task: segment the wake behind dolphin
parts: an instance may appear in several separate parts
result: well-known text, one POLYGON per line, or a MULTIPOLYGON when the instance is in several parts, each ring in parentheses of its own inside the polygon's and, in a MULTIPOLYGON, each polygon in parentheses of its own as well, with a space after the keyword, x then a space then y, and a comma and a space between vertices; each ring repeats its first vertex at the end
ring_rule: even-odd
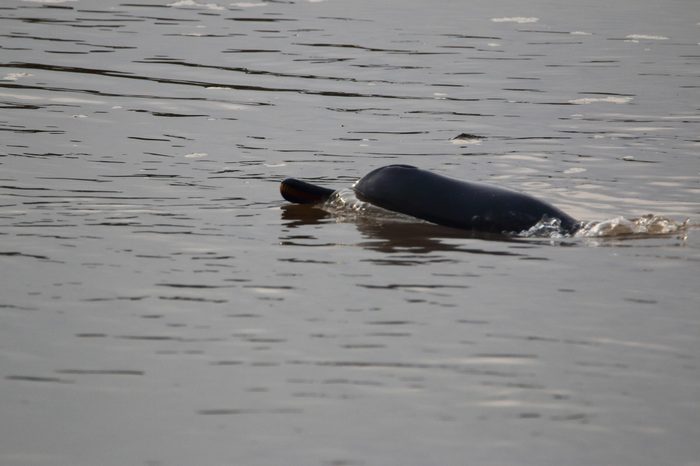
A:
MULTIPOLYGON (((580 226, 576 220, 556 207, 526 194, 487 184, 458 180, 407 165, 390 165, 373 170, 358 181, 352 188, 358 199, 388 210, 408 215, 437 224, 476 232, 495 233, 518 233, 529 229, 544 220, 556 221, 560 230, 566 234, 573 234, 580 226)), ((281 183, 280 192, 285 199, 293 203, 312 204, 325 202, 333 195, 334 190, 317 186, 289 177, 281 183)))

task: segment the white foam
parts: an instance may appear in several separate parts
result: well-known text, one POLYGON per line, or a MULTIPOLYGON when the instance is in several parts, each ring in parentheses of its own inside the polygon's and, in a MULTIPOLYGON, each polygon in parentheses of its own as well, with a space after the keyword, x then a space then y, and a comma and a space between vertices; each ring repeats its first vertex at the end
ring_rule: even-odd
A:
POLYGON ((480 145, 482 142, 482 138, 476 137, 458 137, 451 139, 451 143, 457 145, 480 145))
POLYGON ((200 158, 205 157, 209 154, 205 153, 190 153, 183 156, 186 158, 200 158))
POLYGON ((199 3, 193 0, 180 0, 173 3, 167 4, 167 6, 174 7, 184 7, 203 8, 211 10, 224 10, 225 8, 217 4, 213 3, 199 3))
POLYGON ((669 38, 664 36, 654 35, 634 34, 630 34, 625 37, 626 39, 635 40, 668 40, 669 38))
POLYGON ((491 22, 512 22, 520 24, 531 23, 539 22, 539 18, 535 17, 500 17, 498 18, 491 18, 491 22))
POLYGON ((33 75, 29 73, 20 72, 18 73, 10 73, 6 75, 2 78, 2 80, 9 81, 15 81, 19 79, 20 78, 29 77, 33 76, 33 75))
POLYGON ((689 220, 680 223, 667 218, 651 214, 647 214, 639 218, 633 219, 629 219, 622 217, 618 217, 599 222, 589 222, 583 226, 580 230, 574 234, 578 237, 610 237, 634 235, 663 235, 676 233, 684 231, 689 226, 689 220))
POLYGON ((609 96, 607 97, 596 98, 592 97, 569 100, 569 103, 574 104, 581 105, 585 105, 593 103, 603 103, 624 104, 628 103, 634 99, 628 96, 609 96))

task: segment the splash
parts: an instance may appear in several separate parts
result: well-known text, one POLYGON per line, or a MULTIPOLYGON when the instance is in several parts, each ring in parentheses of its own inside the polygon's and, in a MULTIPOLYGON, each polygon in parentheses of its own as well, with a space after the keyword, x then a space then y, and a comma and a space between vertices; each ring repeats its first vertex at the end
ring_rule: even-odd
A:
MULTIPOLYGON (((689 219, 680 222, 662 216, 651 214, 647 214, 637 218, 629 219, 621 216, 601 221, 583 221, 578 223, 577 228, 573 234, 562 227, 560 219, 546 217, 529 229, 513 235, 523 238, 545 238, 554 239, 577 238, 605 238, 628 239, 656 237, 660 237, 678 234, 685 234, 692 225, 689 219)), ((359 200, 352 189, 347 188, 336 191, 321 207, 342 222, 363 220, 419 223, 431 223, 407 215, 387 210, 369 203, 359 200)))
POLYGON ((552 238, 554 239, 566 237, 570 235, 562 228, 560 219, 546 217, 529 229, 519 233, 517 236, 529 238, 552 238))
POLYGON ((610 238, 627 239, 657 237, 679 234, 684 234, 690 226, 689 218, 682 222, 678 222, 668 218, 652 214, 648 214, 637 218, 629 219, 621 216, 601 221, 594 221, 580 222, 577 229, 573 234, 569 234, 561 228, 560 220, 546 218, 539 222, 528 230, 521 232, 517 236, 529 238, 549 238, 556 239, 569 237, 580 238, 610 238))
POLYGON ((362 212, 371 204, 358 200, 351 188, 346 188, 334 192, 326 202, 323 207, 333 213, 346 212, 346 211, 353 212, 362 212))
POLYGON ((576 232, 574 236, 579 237, 638 237, 661 236, 683 233, 689 228, 691 220, 687 219, 681 223, 665 217, 652 214, 647 214, 638 218, 630 219, 622 217, 617 217, 607 220, 597 222, 595 221, 583 223, 580 229, 576 232))
POLYGON ((360 219, 369 220, 369 219, 381 221, 383 220, 415 222, 419 222, 423 223, 424 221, 413 217, 381 208, 370 203, 359 200, 352 189, 346 188, 334 192, 328 200, 324 204, 322 208, 333 215, 340 221, 352 221, 360 219))

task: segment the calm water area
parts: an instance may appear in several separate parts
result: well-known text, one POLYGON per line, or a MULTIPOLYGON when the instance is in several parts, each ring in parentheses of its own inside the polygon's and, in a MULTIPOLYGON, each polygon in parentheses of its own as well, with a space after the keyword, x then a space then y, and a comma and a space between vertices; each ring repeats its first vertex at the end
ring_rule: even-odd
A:
POLYGON ((124 466, 430 465, 699 466, 700 460, 700 3, 696 0, 375 0, 128 1, 4 0, 0 3, 0 466, 124 466), (457 178, 500 185, 545 199, 578 219, 605 224, 609 228, 571 237, 486 237, 421 222, 358 211, 290 205, 279 196, 279 181, 292 176, 335 189, 346 188, 373 168, 396 163, 409 164, 457 178), (635 233, 636 218, 649 214, 670 227, 635 233))

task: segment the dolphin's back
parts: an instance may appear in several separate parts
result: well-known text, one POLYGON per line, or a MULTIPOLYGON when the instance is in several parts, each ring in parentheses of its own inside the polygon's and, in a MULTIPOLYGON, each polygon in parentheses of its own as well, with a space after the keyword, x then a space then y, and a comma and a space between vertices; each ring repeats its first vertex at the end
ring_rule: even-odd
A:
POLYGON ((387 209, 409 215, 442 225, 469 230, 498 233, 507 232, 518 232, 529 229, 544 218, 555 218, 560 220, 562 229, 568 232, 575 230, 576 220, 554 206, 522 193, 482 183, 461 181, 426 171, 407 165, 391 165, 376 169, 359 180, 353 188, 359 199, 387 209))

